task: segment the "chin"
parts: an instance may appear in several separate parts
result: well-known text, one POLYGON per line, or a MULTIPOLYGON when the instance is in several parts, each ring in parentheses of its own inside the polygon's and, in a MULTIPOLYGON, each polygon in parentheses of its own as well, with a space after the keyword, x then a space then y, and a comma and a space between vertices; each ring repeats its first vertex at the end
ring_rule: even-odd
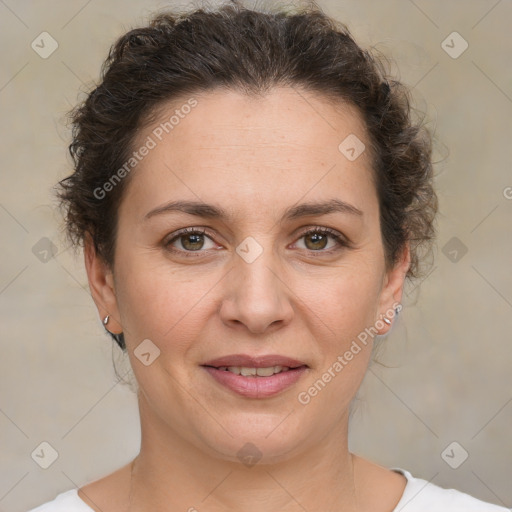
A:
POLYGON ((212 436, 212 428, 202 432, 203 436, 202 442, 208 447, 208 451, 217 457, 227 461, 241 463, 249 467, 255 464, 273 464, 285 461, 291 458, 299 452, 304 450, 312 440, 312 433, 308 434, 298 423, 290 421, 291 417, 286 414, 272 415, 254 414, 245 414, 236 421, 232 418, 229 422, 230 427, 226 429, 229 433, 217 425, 216 431, 218 435, 212 436), (283 422, 284 417, 288 418, 283 422))

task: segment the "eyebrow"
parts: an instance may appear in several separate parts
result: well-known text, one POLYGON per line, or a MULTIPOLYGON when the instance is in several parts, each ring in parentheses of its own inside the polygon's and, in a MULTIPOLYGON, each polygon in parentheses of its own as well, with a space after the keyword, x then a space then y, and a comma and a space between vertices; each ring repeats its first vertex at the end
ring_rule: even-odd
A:
MULTIPOLYGON (((338 199, 332 199, 327 201, 303 203, 289 208, 284 212, 283 219, 288 221, 303 217, 324 215, 332 213, 343 213, 362 217, 363 213, 360 209, 350 204, 338 199)), ((143 219, 145 221, 155 216, 173 212, 183 212, 188 214, 205 218, 219 219, 224 220, 230 217, 227 211, 220 207, 197 201, 171 201, 148 212, 143 219)))

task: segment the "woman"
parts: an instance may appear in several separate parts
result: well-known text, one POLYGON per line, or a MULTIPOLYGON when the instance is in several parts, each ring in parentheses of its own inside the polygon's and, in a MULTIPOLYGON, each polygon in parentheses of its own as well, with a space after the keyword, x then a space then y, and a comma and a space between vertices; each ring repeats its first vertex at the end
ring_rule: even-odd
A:
POLYGON ((404 282, 420 275, 421 256, 432 241, 437 203, 433 182, 429 133, 410 119, 407 89, 385 76, 383 65, 356 44, 345 27, 313 8, 294 13, 264 14, 233 5, 210 12, 199 10, 180 16, 170 13, 159 15, 148 26, 128 32, 115 43, 106 61, 101 83, 75 111, 72 150, 76 171, 61 182, 59 194, 66 211, 68 234, 77 247, 83 244, 90 290, 106 329, 129 357, 137 383, 142 439, 140 453, 133 461, 109 476, 64 493, 34 511, 227 511, 243 509, 247 511, 493 511, 506 510, 457 491, 430 485, 401 468, 384 468, 348 451, 348 424, 351 403, 366 373, 376 335, 386 335, 399 311, 404 282))

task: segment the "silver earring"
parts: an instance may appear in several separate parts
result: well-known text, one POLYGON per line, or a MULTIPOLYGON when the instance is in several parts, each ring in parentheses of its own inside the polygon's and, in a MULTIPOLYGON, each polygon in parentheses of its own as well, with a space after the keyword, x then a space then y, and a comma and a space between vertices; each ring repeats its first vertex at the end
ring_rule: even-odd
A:
POLYGON ((391 321, 386 317, 383 317, 384 322, 385 322, 389 325, 391 325, 391 321))
POLYGON ((103 324, 106 325, 108 324, 109 319, 109 315, 107 315, 103 320, 103 324))

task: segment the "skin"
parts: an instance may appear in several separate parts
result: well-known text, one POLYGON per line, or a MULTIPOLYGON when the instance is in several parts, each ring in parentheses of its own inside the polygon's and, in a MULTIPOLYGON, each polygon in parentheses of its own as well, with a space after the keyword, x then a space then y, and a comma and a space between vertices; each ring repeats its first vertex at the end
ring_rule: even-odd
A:
MULTIPOLYGON (((380 228, 378 203, 367 150, 350 162, 337 147, 351 133, 370 146, 359 111, 345 103, 335 107, 316 93, 286 87, 273 89, 262 97, 249 97, 234 91, 220 90, 194 95, 199 104, 135 167, 120 207, 114 267, 110 269, 95 252, 88 237, 85 246, 85 261, 91 292, 101 317, 110 314, 109 331, 124 332, 131 364, 137 380, 142 439, 140 453, 133 462, 132 497, 129 505, 131 464, 79 490, 79 496, 96 511, 139 510, 165 511, 180 510, 295 512, 307 510, 391 512, 401 497, 406 483, 405 477, 348 452, 348 409, 363 379, 371 356, 372 340, 305 406, 298 401, 297 394, 308 389, 346 351, 361 332, 370 327, 400 301, 410 258, 408 245, 393 269, 386 268, 380 228), (233 353, 287 355, 310 365, 297 383, 274 397, 259 399, 242 397, 219 385, 199 366, 208 360, 233 353), (362 210, 362 216, 340 212, 282 220, 285 209, 300 203, 333 199, 338 198, 362 210), (227 209, 230 217, 220 220, 173 211, 143 220, 149 211, 172 200, 200 201, 227 209), (342 247, 331 236, 321 243, 303 233, 317 227, 329 227, 350 240, 350 247, 342 247), (248 263, 234 251, 250 235, 264 250, 254 262, 248 263), (133 353, 143 339, 150 339, 161 354, 147 367, 133 353), (241 463, 236 453, 249 441, 263 454, 261 460, 249 467, 241 463), (205 228, 207 236, 198 239, 180 238, 165 246, 178 230, 190 227, 205 228)), ((186 101, 166 104, 158 121, 141 131, 133 148, 139 148, 156 127, 186 101)), ((390 326, 380 322, 379 334, 386 334, 390 326)))

